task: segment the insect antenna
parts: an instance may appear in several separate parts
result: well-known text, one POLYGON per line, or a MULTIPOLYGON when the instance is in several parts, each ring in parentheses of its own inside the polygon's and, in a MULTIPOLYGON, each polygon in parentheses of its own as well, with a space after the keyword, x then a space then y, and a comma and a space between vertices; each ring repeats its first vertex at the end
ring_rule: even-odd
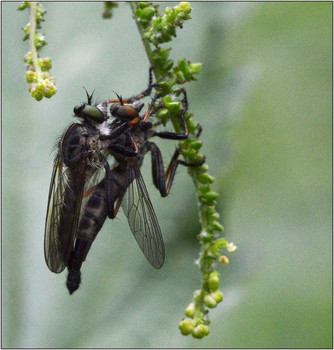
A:
POLYGON ((121 105, 124 105, 123 101, 122 96, 118 95, 117 92, 116 92, 113 90, 112 90, 116 95, 118 99, 119 100, 121 105))
POLYGON ((93 95, 95 91, 95 90, 93 91, 91 95, 90 96, 86 88, 84 87, 83 87, 86 93, 87 99, 88 99, 88 103, 86 104, 91 105, 93 95))

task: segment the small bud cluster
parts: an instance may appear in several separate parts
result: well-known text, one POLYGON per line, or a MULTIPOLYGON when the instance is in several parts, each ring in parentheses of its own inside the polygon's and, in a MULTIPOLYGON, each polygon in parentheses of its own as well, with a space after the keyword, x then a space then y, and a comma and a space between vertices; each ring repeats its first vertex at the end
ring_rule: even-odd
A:
POLYGON ((159 77, 159 91, 161 95, 173 94, 175 89, 174 86, 177 84, 182 84, 196 79, 196 75, 202 70, 202 63, 192 63, 183 59, 175 64, 173 60, 169 58, 171 48, 161 48, 159 45, 171 41, 176 35, 176 31, 177 27, 182 27, 185 20, 191 19, 190 14, 192 10, 188 2, 182 2, 172 9, 167 7, 164 14, 160 15, 158 11, 158 6, 147 2, 139 2, 134 13, 137 23, 142 29, 144 38, 155 47, 151 53, 150 58, 156 77, 159 77))
POLYGON ((30 21, 23 29, 25 35, 23 39, 24 41, 30 39, 30 51, 25 56, 24 61, 26 64, 26 80, 29 85, 29 90, 32 97, 39 101, 44 97, 49 98, 53 96, 56 92, 55 80, 49 71, 51 70, 52 64, 50 57, 44 57, 42 58, 38 57, 38 52, 47 44, 44 35, 36 32, 36 29, 41 29, 41 22, 43 22, 46 11, 40 3, 33 3, 25 1, 18 6, 18 10, 30 9, 30 21))
POLYGON ((195 338, 201 339, 202 338, 210 333, 210 329, 209 329, 208 325, 202 323, 198 323, 197 324, 195 320, 188 318, 184 318, 179 324, 179 328, 182 334, 185 335, 190 335, 190 334, 195 338))
POLYGON ((145 2, 140 2, 137 9, 135 16, 139 18, 141 25, 146 29, 144 37, 150 41, 156 47, 160 44, 165 43, 171 41, 173 37, 176 37, 176 28, 178 27, 182 28, 184 21, 190 19, 191 8, 189 2, 182 2, 178 5, 172 8, 167 7, 163 16, 158 15, 157 7, 149 3, 145 2))
POLYGON ((187 318, 183 319, 179 324, 179 329, 183 335, 191 335, 196 338, 202 338, 210 333, 209 326, 210 322, 207 316, 207 312, 204 308, 215 308, 219 303, 223 301, 223 294, 217 289, 219 288, 220 276, 217 272, 213 272, 205 276, 205 280, 203 284, 203 288, 194 292, 193 298, 193 302, 190 303, 186 309, 185 313, 187 318))
POLYGON ((105 1, 104 4, 104 11, 102 15, 102 16, 104 19, 108 19, 112 18, 112 12, 114 8, 118 7, 118 4, 116 2, 110 1, 105 1))

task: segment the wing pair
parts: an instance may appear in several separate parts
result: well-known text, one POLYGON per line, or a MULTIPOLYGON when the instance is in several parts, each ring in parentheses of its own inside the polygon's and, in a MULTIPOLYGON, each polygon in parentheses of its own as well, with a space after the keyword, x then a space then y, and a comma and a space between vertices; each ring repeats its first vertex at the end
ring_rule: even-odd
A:
MULTIPOLYGON (((53 272, 58 273, 62 272, 67 265, 69 259, 73 248, 82 211, 84 193, 89 193, 94 191, 94 187, 98 182, 98 176, 95 176, 90 180, 85 179, 86 167, 85 161, 79 164, 79 168, 82 168, 82 174, 77 170, 78 176, 74 179, 70 169, 63 164, 61 157, 57 156, 55 160, 50 186, 45 229, 44 247, 45 259, 47 266, 53 272)), ((128 220, 130 228, 137 242, 147 259, 154 268, 161 268, 164 262, 165 253, 163 240, 160 228, 144 182, 139 169, 131 168, 130 173, 131 179, 122 202, 122 208, 128 220)))

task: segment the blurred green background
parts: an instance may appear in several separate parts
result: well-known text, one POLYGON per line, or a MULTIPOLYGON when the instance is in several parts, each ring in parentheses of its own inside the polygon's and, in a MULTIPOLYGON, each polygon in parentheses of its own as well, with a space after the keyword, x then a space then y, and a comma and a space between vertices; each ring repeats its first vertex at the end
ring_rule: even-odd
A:
MULTIPOLYGON (((200 273, 194 263, 199 251, 196 205, 192 183, 184 168, 180 168, 169 197, 162 199, 151 184, 150 163, 146 158, 143 174, 160 222, 166 245, 166 261, 162 270, 153 270, 136 245, 123 214, 117 220, 106 222, 84 263, 82 287, 71 297, 65 287, 65 274, 52 274, 44 264, 43 247, 44 222, 53 158, 52 148, 57 138, 72 121, 73 106, 85 99, 84 85, 99 101, 114 96, 112 89, 127 97, 147 87, 148 62, 128 4, 122 2, 111 20, 101 20, 102 3, 44 3, 48 12, 42 29, 48 43, 41 56, 51 56, 58 92, 52 99, 37 102, 30 97, 27 88, 23 58, 29 47, 20 29, 28 22, 28 12, 16 12, 17 3, 2 3, 2 239, 2 347, 205 347, 324 348, 332 345, 332 4, 327 2, 191 3, 193 19, 185 23, 173 43, 172 59, 186 58, 205 65, 197 81, 187 85, 190 108, 203 127, 203 152, 216 182, 213 189, 220 193, 218 208, 225 228, 224 235, 238 246, 228 266, 218 266, 222 279, 223 303, 210 312, 211 334, 201 341, 180 335, 178 326, 194 290, 200 286, 200 273)), ((174 142, 158 140, 167 161, 174 151, 174 142)), ((159 8, 176 4, 162 3, 159 8)))

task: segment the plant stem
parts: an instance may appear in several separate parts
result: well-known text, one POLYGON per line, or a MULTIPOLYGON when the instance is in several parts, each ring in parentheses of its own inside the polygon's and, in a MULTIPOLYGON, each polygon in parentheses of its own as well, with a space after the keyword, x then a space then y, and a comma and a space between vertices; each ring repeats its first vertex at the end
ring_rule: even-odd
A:
MULTIPOLYGON (((136 9, 136 2, 132 1, 130 2, 129 2, 133 15, 133 17, 137 26, 139 32, 147 55, 150 63, 150 66, 153 66, 152 62, 152 58, 153 54, 151 47, 148 40, 144 38, 144 29, 141 24, 137 20, 135 15, 136 9)), ((153 71, 156 81, 158 81, 160 77, 158 73, 153 68, 153 71)))
POLYGON ((30 5, 30 32, 29 37, 30 47, 30 51, 32 55, 32 59, 34 68, 36 73, 37 73, 39 83, 41 80, 42 82, 42 73, 40 68, 38 64, 38 60, 37 51, 35 46, 36 26, 36 14, 37 2, 31 2, 30 5))

